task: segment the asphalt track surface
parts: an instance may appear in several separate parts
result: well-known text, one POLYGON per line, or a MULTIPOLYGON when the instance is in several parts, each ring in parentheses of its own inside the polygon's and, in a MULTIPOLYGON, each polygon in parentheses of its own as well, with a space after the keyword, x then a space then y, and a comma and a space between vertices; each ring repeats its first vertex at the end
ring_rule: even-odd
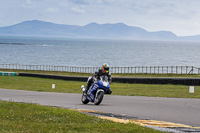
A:
POLYGON ((200 127, 200 99, 173 98, 146 97, 140 96, 125 96, 105 95, 105 96, 101 104, 97 106, 92 103, 85 105, 81 104, 81 94, 65 93, 40 92, 27 91, 17 90, 4 89, 0 89, 0 99, 6 101, 12 101, 30 103, 35 103, 43 105, 51 106, 55 106, 74 109, 82 109, 100 111, 117 114, 124 114, 128 116, 135 117, 139 117, 142 119, 147 119, 163 121, 178 123, 187 125, 200 127))

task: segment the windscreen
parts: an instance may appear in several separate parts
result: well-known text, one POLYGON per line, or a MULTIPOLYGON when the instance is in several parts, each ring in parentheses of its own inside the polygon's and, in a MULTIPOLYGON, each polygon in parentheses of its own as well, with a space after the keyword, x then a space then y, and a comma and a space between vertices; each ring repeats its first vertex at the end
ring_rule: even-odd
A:
POLYGON ((101 76, 100 79, 104 82, 108 82, 108 78, 105 74, 104 76, 101 76))

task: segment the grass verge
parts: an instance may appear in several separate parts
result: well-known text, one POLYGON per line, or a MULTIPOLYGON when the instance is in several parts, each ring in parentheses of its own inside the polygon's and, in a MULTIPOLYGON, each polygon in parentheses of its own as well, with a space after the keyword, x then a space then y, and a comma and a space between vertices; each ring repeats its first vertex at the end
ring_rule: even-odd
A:
MULTIPOLYGON (((11 89, 25 90, 34 91, 55 92, 68 93, 82 93, 80 88, 81 84, 86 86, 86 82, 70 81, 59 80, 51 79, 38 78, 28 77, 22 77, 18 76, 16 77, 0 76, 0 88, 11 89), (52 84, 55 84, 55 89, 52 89, 52 84)), ((180 85, 169 85, 139 84, 131 84, 125 83, 127 84, 121 83, 112 83, 111 86, 112 91, 113 91, 112 95, 118 95, 135 96, 139 96, 160 97, 166 97, 187 98, 200 98, 200 86, 195 86, 195 93, 189 93, 189 88, 188 86, 180 85)))
POLYGON ((20 103, 8 102, 0 101, 0 132, 18 133, 18 132, 22 133, 23 132, 29 133, 30 132, 50 132, 54 133, 56 132, 63 133, 61 132, 86 133, 90 132, 97 133, 109 133, 113 132, 120 133, 132 132, 153 133, 159 132, 152 129, 129 123, 127 124, 117 123, 106 120, 100 119, 93 116, 89 116, 85 114, 78 112, 66 109, 49 107, 40 106, 40 105, 20 103))

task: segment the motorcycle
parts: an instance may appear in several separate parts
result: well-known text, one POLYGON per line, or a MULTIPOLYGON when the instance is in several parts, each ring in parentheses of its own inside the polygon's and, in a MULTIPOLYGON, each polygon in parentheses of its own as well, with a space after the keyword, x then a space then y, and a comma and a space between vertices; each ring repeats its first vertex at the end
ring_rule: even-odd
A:
POLYGON ((96 80, 95 78, 94 85, 93 83, 87 91, 84 86, 83 84, 81 87, 81 88, 83 92, 81 100, 83 104, 88 104, 86 103, 92 102, 96 105, 99 105, 102 101, 105 93, 106 94, 110 94, 113 92, 110 89, 110 84, 108 80, 108 77, 106 76, 102 76, 101 75, 100 80, 96 80))

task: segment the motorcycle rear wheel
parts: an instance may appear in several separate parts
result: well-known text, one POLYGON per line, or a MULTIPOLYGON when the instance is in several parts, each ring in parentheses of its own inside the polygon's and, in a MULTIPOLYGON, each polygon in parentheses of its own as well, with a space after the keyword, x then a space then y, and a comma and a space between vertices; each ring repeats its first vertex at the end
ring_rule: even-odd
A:
POLYGON ((95 105, 99 105, 102 101, 104 96, 104 92, 100 91, 95 98, 94 103, 95 105))
POLYGON ((86 95, 83 93, 81 100, 83 104, 88 104, 89 102, 89 100, 88 100, 86 95))

